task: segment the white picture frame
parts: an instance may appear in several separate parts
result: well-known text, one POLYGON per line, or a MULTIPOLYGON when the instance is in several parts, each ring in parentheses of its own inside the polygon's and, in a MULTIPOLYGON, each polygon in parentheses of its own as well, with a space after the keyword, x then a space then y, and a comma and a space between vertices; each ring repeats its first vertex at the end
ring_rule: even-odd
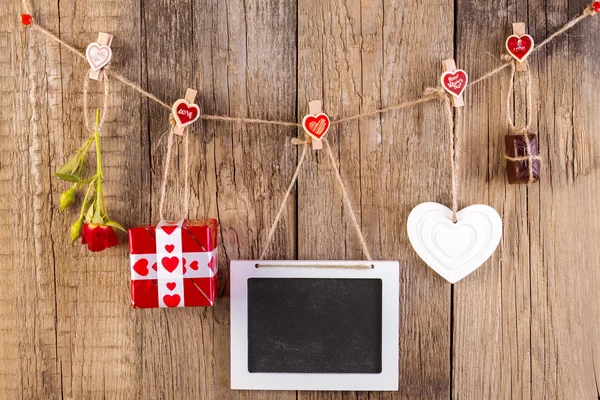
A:
POLYGON ((394 261, 277 261, 237 260, 230 263, 231 291, 230 315, 231 321, 231 388, 245 390, 277 390, 394 391, 398 391, 399 301, 399 263, 394 261), (350 373, 265 373, 248 372, 248 286, 247 281, 251 278, 340 278, 361 279, 376 278, 382 280, 382 372, 374 374, 350 373), (373 268, 339 268, 369 265, 373 268))

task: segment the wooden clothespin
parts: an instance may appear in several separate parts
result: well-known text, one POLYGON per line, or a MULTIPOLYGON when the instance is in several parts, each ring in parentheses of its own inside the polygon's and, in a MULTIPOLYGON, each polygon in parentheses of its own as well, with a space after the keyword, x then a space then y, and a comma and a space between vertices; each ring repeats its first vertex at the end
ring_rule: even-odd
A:
POLYGON ((172 113, 177 125, 172 132, 179 135, 183 135, 187 126, 196 121, 200 116, 200 108, 194 103, 197 93, 195 89, 187 88, 184 99, 179 99, 172 105, 172 113))
POLYGON ((464 106, 464 100, 462 94, 466 88, 468 83, 468 75, 464 70, 456 68, 456 64, 454 59, 447 59, 442 61, 443 71, 441 78, 441 85, 452 97, 453 107, 460 107, 464 106))
POLYGON ((110 61, 112 57, 112 51, 110 47, 112 42, 113 36, 107 33, 99 32, 97 42, 93 42, 89 44, 86 50, 86 57, 92 70, 89 74, 89 78, 100 81, 102 80, 102 75, 100 72, 110 61))
POLYGON ((326 114, 322 112, 322 100, 314 100, 309 103, 309 113, 303 119, 302 126, 304 130, 312 139, 312 146, 313 150, 318 150, 322 149, 322 139, 329 129, 330 123, 330 119, 326 114))
POLYGON ((534 46, 534 41, 532 37, 526 34, 525 28, 525 24, 521 22, 512 23, 513 30, 513 34, 507 38, 506 45, 507 50, 509 53, 517 62, 516 71, 525 71, 529 68, 526 59, 533 50, 534 46))

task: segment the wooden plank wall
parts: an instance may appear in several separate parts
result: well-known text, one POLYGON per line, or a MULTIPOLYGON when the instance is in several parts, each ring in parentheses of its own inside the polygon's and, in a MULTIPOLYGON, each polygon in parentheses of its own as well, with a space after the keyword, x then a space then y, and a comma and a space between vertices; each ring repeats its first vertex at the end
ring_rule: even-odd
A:
MULTIPOLYGON (((482 202, 497 208, 504 220, 504 237, 494 256, 471 276, 452 287, 423 264, 409 246, 404 224, 412 207, 422 201, 450 202, 449 139, 440 104, 432 102, 377 117, 336 125, 329 135, 342 175, 373 257, 401 262, 399 393, 236 392, 229 390, 229 305, 227 281, 229 260, 258 257, 298 159, 299 149, 290 143, 297 129, 215 122, 198 123, 191 138, 191 218, 214 216, 220 220, 220 278, 223 294, 212 309, 130 310, 127 245, 95 255, 69 243, 67 230, 75 215, 58 211, 58 197, 67 186, 53 178, 53 172, 83 141, 82 85, 87 69, 84 61, 18 22, 21 2, 4 0, 0 9, 0 213, 0 263, 5 277, 0 297, 0 398, 48 399, 143 398, 252 399, 598 399, 600 306, 599 185, 600 83, 600 17, 590 18, 533 56, 534 126, 540 136, 543 161, 542 183, 529 187, 508 185, 504 176, 503 137, 507 132, 505 98, 508 88, 508 70, 466 92, 465 129, 461 138, 460 207, 482 202)), ((32 2, 37 22, 82 50, 101 30, 114 34, 112 67, 168 102, 183 96, 186 86, 198 88, 203 113, 296 121, 306 112, 309 100, 323 98, 325 111, 334 119, 420 97, 426 87, 437 85, 441 59, 452 57, 475 78, 496 67, 512 22, 523 21, 539 42, 582 10, 588 0, 513 0, 502 2, 467 0, 324 0, 223 1, 172 0, 134 1, 51 0, 32 2)), ((110 107, 101 136, 110 216, 128 226, 156 221, 166 142, 160 139, 168 124, 165 110, 116 81, 111 81, 110 107)), ((357 259, 363 256, 325 153, 310 152, 267 255, 269 259, 357 259)), ((175 194, 183 192, 182 144, 177 144, 170 186, 175 194)), ((525 121, 525 82, 515 79, 514 114, 518 122, 525 121)), ((99 105, 102 86, 93 83, 90 104, 99 105)), ((167 214, 178 215, 182 204, 168 202, 167 214)))

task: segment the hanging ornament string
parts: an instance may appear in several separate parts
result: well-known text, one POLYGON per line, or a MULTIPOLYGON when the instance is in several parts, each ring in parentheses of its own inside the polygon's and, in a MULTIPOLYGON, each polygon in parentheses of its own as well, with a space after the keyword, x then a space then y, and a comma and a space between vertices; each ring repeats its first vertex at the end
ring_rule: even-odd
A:
MULTIPOLYGON (((159 215, 161 220, 165 220, 164 215, 164 206, 166 195, 166 190, 168 178, 172 155, 172 150, 174 142, 174 128, 177 126, 171 113, 169 120, 170 126, 167 147, 167 151, 161 184, 159 207, 159 215)), ((184 192, 182 218, 186 218, 189 211, 189 133, 187 128, 183 133, 184 151, 184 192)))
MULTIPOLYGON (((337 186, 340 190, 345 205, 349 214, 353 226, 359 238, 364 255, 370 262, 372 259, 366 241, 363 235, 352 206, 344 184, 341 178, 336 160, 331 147, 327 139, 323 139, 327 149, 328 156, 332 169, 334 170, 337 186)), ((266 242, 259 258, 263 260, 270 245, 276 228, 285 208, 286 203, 297 180, 301 167, 304 162, 306 154, 311 142, 311 138, 307 136, 304 141, 296 138, 292 139, 292 144, 304 146, 295 171, 289 184, 274 221, 269 231, 266 242)), ((343 268, 352 268, 347 266, 343 268)))
POLYGON ((89 85, 90 79, 88 78, 89 74, 92 70, 90 69, 85 75, 84 79, 83 88, 83 110, 84 124, 86 128, 90 133, 94 133, 94 130, 99 130, 103 123, 107 114, 107 110, 109 91, 109 83, 106 71, 102 70, 103 77, 102 81, 103 85, 103 101, 101 113, 101 118, 99 124, 97 125, 90 126, 88 121, 90 121, 88 113, 88 97, 89 85))
MULTIPOLYGON (((22 0, 23 8, 26 13, 21 16, 23 24, 36 30, 65 47, 73 53, 85 60, 86 57, 84 53, 67 43, 51 32, 42 27, 36 23, 31 14, 31 8, 28 3, 28 0, 22 0)), ((331 122, 332 125, 364 118, 368 118, 382 113, 391 112, 432 100, 432 97, 425 96, 402 103, 373 110, 342 118, 331 122)), ((200 118, 206 120, 251 124, 266 124, 290 127, 298 127, 302 125, 297 122, 257 119, 259 118, 253 118, 235 117, 203 114, 200 118)), ((587 17, 599 14, 595 8, 598 2, 594 2, 586 7, 583 12, 568 22, 534 48, 531 52, 535 52, 542 48, 557 37, 563 34, 587 17)), ((145 90, 140 86, 108 67, 102 71, 143 95, 161 105, 166 109, 170 111, 172 106, 145 90)), ((467 88, 475 84, 488 79, 494 76, 512 64, 511 62, 506 62, 497 68, 470 82, 467 86, 467 88)))
POLYGON ((458 179, 459 169, 460 140, 460 133, 462 129, 462 107, 455 108, 456 112, 456 118, 454 118, 453 111, 452 100, 449 94, 439 87, 437 88, 425 88, 425 95, 434 96, 441 101, 443 106, 445 122, 450 132, 449 150, 451 169, 451 196, 452 220, 455 224, 457 221, 459 184, 458 179))
POLYGON ((527 87, 526 90, 526 125, 522 128, 517 128, 515 125, 511 110, 511 105, 514 89, 515 66, 516 61, 511 62, 511 70, 506 103, 506 107, 507 123, 512 134, 521 135, 525 145, 525 155, 520 157, 511 157, 505 154, 504 158, 510 161, 527 161, 529 179, 527 184, 531 184, 535 181, 535 177, 533 169, 534 160, 541 160, 540 155, 533 155, 529 138, 531 130, 533 114, 532 85, 532 78, 530 68, 527 69, 526 74, 527 87))

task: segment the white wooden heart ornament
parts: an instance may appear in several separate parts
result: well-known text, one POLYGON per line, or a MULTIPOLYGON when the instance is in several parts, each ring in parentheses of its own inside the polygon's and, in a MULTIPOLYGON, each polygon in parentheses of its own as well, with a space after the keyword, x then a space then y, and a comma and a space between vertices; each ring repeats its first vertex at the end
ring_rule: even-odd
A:
POLYGON ((91 42, 88 46, 86 50, 86 57, 88 62, 90 66, 93 71, 98 71, 109 63, 112 57, 112 51, 110 47, 105 45, 101 45, 95 42, 91 42))
POLYGON ((407 223, 408 236, 412 246, 423 261, 444 278, 451 283, 455 283, 471 273, 484 263, 493 253, 499 244, 502 234, 502 221, 496 210, 486 205, 472 205, 457 212, 457 223, 452 223, 452 210, 442 204, 431 202, 426 202, 416 206, 409 215, 407 223))

